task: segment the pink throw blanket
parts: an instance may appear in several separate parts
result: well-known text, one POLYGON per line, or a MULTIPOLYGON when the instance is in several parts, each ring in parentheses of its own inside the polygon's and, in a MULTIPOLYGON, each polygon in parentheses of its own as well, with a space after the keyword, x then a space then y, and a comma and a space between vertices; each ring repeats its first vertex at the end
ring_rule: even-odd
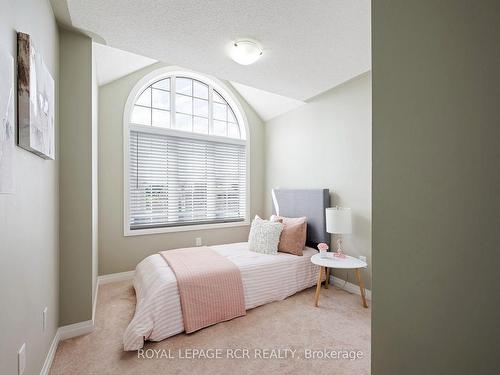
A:
POLYGON ((160 252, 176 276, 180 298, 185 331, 190 333, 205 327, 246 314, 242 281, 240 271, 236 265, 208 247, 194 247, 164 251, 160 252))

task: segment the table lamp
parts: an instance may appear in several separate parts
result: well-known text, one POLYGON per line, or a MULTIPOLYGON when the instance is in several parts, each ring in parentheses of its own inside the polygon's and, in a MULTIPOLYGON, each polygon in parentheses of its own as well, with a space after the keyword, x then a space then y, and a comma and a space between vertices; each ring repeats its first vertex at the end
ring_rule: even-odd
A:
MULTIPOLYGON (((340 235, 345 234, 348 234, 352 232, 351 208, 335 207, 330 208, 326 208, 326 229, 328 233, 340 235)), ((342 238, 343 237, 339 236, 336 242, 337 244, 337 252, 339 256, 345 256, 342 246, 342 238)))

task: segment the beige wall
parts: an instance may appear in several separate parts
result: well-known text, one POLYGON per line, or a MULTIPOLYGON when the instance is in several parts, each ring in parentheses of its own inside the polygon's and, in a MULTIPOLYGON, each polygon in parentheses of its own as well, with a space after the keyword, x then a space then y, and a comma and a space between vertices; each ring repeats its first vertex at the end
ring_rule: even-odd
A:
MULTIPOLYGON (((165 64, 155 64, 125 77, 100 87, 99 92, 99 229, 99 275, 134 270, 137 263, 147 256, 161 250, 191 246, 195 246, 195 237, 201 237, 205 245, 247 241, 249 226, 219 229, 124 237, 123 232, 123 111, 128 96, 132 88, 143 76, 165 64)), ((251 215, 262 214, 263 207, 263 125, 261 120, 236 92, 248 119, 250 130, 251 152, 251 215)))
MULTIPOLYGON (((371 243, 371 73, 366 73, 321 95, 310 100, 304 105, 292 111, 268 121, 265 128, 266 154, 266 215, 271 214, 272 202, 269 192, 273 187, 290 188, 329 188, 331 195, 331 205, 351 207, 353 216, 353 234, 344 236, 344 247, 346 252, 354 256, 365 255, 370 269, 364 274, 366 286, 370 289, 371 243)), ((355 279, 354 274, 339 270, 336 275, 351 282, 355 279)))
POLYGON ((93 210, 97 196, 93 192, 96 186, 93 156, 95 156, 92 147, 96 137, 93 133, 96 127, 93 115, 93 68, 92 41, 88 37, 69 31, 60 31, 60 121, 61 125, 60 140, 61 159, 60 166, 60 287, 60 326, 92 319, 92 305, 95 282, 93 271, 97 261, 94 257, 96 241, 93 231, 95 227, 93 210))
POLYGON ((92 289, 94 296, 93 300, 95 303, 96 294, 98 271, 98 246, 99 242, 98 229, 98 153, 98 116, 98 85, 96 65, 96 61, 94 51, 94 43, 92 46, 92 283, 93 281, 92 289))
POLYGON ((498 352, 500 304, 499 266, 500 262, 500 117, 500 4, 498 0, 474 2, 462 0, 446 0, 398 1, 374 0, 372 4, 373 58, 373 275, 372 374, 499 374, 498 352))
MULTIPOLYGON (((56 116, 56 161, 45 160, 16 146, 14 161, 16 184, 15 195, 0 195, 0 300, 1 307, 0 318, 0 373, 5 374, 17 374, 17 350, 26 342, 27 366, 25 374, 30 375, 39 373, 58 325, 58 216, 58 166, 60 155, 57 139, 59 129, 58 116, 56 116), (48 308, 47 329, 42 332, 42 310, 48 308)), ((38 52, 42 54, 49 70, 55 80, 56 94, 56 114, 58 109, 58 33, 54 17, 48 1, 34 0, 18 0, 14 1, 1 1, 0 16, 0 51, 10 53, 15 59, 17 52, 16 30, 30 34, 36 44, 38 52)))

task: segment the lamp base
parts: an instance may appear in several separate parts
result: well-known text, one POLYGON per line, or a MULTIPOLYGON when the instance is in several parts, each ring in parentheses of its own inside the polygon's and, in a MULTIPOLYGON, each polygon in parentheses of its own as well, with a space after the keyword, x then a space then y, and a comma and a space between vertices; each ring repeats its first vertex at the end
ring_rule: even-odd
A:
POLYGON ((345 255, 342 246, 342 239, 339 235, 339 237, 336 242, 337 242, 337 246, 336 253, 340 255, 334 255, 336 256, 340 256, 345 257, 345 255))

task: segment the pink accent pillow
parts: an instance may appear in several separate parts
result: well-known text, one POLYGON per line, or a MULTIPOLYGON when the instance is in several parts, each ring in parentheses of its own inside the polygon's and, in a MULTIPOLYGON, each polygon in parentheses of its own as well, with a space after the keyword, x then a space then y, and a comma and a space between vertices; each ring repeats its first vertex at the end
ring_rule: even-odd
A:
POLYGON ((288 253, 295 255, 302 256, 306 241, 307 225, 307 217, 294 218, 290 218, 272 215, 270 221, 277 221, 283 223, 283 229, 280 236, 280 240, 278 246, 278 251, 288 253))

